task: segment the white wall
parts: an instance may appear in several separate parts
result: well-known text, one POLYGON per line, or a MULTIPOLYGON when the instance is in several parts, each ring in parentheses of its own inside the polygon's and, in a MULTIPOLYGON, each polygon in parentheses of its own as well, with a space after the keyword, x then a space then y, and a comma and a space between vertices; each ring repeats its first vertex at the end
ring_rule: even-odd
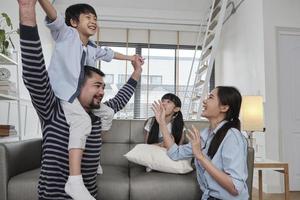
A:
MULTIPOLYGON (((277 49, 276 27, 296 28, 300 28, 300 1, 296 0, 263 0, 263 19, 264 25, 265 67, 266 103, 265 109, 268 114, 265 121, 267 126, 266 135, 266 156, 272 159, 282 159, 281 152, 282 145, 280 140, 282 131, 279 125, 279 111, 278 90, 277 81, 280 74, 278 74, 277 49)), ((277 186, 272 180, 273 172, 272 174, 268 174, 268 178, 270 186, 270 190, 278 190, 277 186)))
POLYGON ((222 33, 218 57, 216 63, 216 85, 222 84, 227 85, 233 85, 239 88, 242 94, 256 95, 258 94, 263 95, 265 94, 264 75, 264 62, 263 39, 262 6, 261 0, 252 0, 250 1, 244 1, 236 12, 226 23, 223 28, 222 33))

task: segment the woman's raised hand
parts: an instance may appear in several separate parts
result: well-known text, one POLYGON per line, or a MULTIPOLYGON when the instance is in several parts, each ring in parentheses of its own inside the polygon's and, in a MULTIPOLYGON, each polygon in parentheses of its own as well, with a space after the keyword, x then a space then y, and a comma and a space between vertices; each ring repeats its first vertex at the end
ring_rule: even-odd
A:
POLYGON ((203 154, 201 150, 201 145, 200 134, 199 130, 192 125, 192 130, 188 129, 188 134, 186 135, 190 142, 191 143, 194 156, 198 159, 204 156, 203 155, 203 154))

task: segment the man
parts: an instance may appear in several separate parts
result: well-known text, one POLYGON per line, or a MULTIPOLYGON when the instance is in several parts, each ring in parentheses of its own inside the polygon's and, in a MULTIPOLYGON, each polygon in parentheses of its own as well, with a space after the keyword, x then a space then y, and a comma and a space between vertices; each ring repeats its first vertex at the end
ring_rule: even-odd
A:
MULTIPOLYGON (((67 181, 69 173, 68 164, 68 150, 69 128, 59 100, 54 94, 50 84, 48 74, 46 70, 36 23, 35 6, 37 0, 18 0, 19 4, 20 26, 20 38, 22 59, 23 71, 23 78, 25 85, 29 91, 33 105, 36 110, 41 122, 43 139, 42 146, 42 163, 38 186, 38 191, 39 199, 72 199, 64 192, 64 187, 67 181)), ((82 170, 83 183, 94 198, 96 197, 97 191, 96 183, 97 171, 100 156, 101 140, 101 119, 92 113, 92 109, 98 109, 104 94, 104 89, 105 85, 103 79, 104 74, 99 70, 86 66, 85 69, 85 80, 80 92, 79 101, 91 118, 92 124, 92 130, 86 141, 86 147, 83 154, 81 170, 82 170)), ((104 103, 116 112, 122 109, 132 96, 138 80, 140 78, 142 70, 141 66, 143 61, 137 59, 132 62, 134 70, 129 80, 120 90, 115 97, 104 103)))

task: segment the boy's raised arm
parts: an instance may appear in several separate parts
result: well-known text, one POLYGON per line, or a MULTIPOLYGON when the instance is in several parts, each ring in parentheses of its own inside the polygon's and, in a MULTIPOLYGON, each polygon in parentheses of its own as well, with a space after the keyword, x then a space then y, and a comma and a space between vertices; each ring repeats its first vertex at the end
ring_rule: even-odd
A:
POLYGON ((57 16, 57 12, 55 8, 53 6, 49 1, 50 0, 38 0, 38 1, 40 4, 42 8, 45 12, 48 18, 52 21, 56 20, 57 16))

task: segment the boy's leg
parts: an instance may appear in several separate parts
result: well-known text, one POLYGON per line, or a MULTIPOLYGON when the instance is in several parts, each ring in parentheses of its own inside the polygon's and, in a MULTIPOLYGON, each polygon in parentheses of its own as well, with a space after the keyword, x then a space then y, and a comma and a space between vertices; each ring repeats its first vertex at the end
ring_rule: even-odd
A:
POLYGON ((67 194, 71 196, 75 200, 81 200, 83 199, 94 200, 94 199, 89 192, 85 186, 83 180, 81 173, 81 163, 84 147, 85 149, 86 140, 87 136, 91 133, 91 120, 89 116, 83 108, 77 99, 72 103, 70 103, 65 101, 61 101, 62 106, 65 114, 66 119, 70 127, 69 130, 70 133, 69 138, 69 177, 67 182, 65 186, 65 190, 67 194))
MULTIPOLYGON (((101 121, 101 125, 102 135, 104 132, 102 131, 108 131, 111 127, 114 114, 115 114, 113 109, 110 107, 102 103, 100 104, 100 109, 95 109, 93 110, 93 114, 99 117, 100 117, 101 121)), ((99 163, 97 171, 97 174, 103 174, 103 170, 101 164, 99 163)))
POLYGON ((101 121, 101 130, 103 131, 107 131, 111 128, 112 122, 114 115, 115 114, 113 109, 105 104, 101 103, 99 109, 96 109, 92 110, 93 114, 99 117, 100 117, 101 121))

